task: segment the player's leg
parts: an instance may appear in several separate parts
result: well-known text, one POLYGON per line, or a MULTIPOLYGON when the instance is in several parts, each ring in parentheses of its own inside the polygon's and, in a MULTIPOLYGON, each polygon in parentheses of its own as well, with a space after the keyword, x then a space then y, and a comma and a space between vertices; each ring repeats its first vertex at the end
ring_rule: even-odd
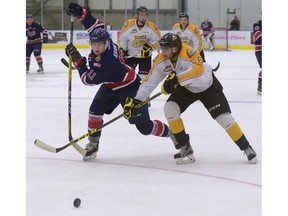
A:
POLYGON ((209 48, 210 51, 214 50, 213 39, 213 37, 211 33, 209 33, 209 35, 207 37, 207 41, 209 48))
POLYGON ((33 45, 31 44, 26 44, 26 73, 30 73, 29 72, 30 67, 31 55, 33 51, 33 45))
POLYGON ((213 83, 211 87, 204 92, 200 94, 200 100, 204 105, 212 117, 214 119, 225 129, 227 133, 234 142, 240 149, 242 151, 246 154, 248 161, 255 163, 257 163, 257 155, 249 143, 240 127, 231 114, 231 111, 227 100, 223 92, 223 88, 221 84, 215 76, 213 76, 213 83))
POLYGON ((139 69, 138 73, 142 80, 145 79, 145 78, 148 74, 151 68, 151 63, 152 59, 151 56, 146 58, 141 58, 137 59, 137 61, 139 65, 139 69))
POLYGON ((170 96, 165 104, 164 109, 165 116, 167 120, 172 134, 177 142, 175 142, 175 148, 180 149, 179 153, 175 154, 174 158, 177 164, 181 164, 189 162, 194 162, 195 160, 193 154, 193 150, 190 143, 189 135, 186 133, 184 124, 181 115, 189 106, 197 100, 194 96, 194 94, 182 87, 177 87, 173 93, 170 96))
POLYGON ((259 66, 261 69, 259 73, 258 74, 258 82, 257 93, 258 95, 262 95, 262 51, 258 51, 257 53, 256 51, 256 56, 259 66))
MULTIPOLYGON (((138 73, 142 80, 146 80, 145 79, 147 76, 151 68, 151 64, 152 58, 150 55, 150 57, 144 58, 139 58, 137 61, 139 66, 139 70, 138 73)), ((148 102, 148 107, 151 107, 151 102, 148 102)))
MULTIPOLYGON (((88 126, 88 131, 91 131, 103 125, 103 115, 106 114, 110 114, 119 104, 117 97, 112 90, 108 88, 104 85, 101 85, 92 102, 89 109, 88 126)), ((83 160, 89 160, 95 158, 96 158, 98 150, 99 150, 99 143, 101 135, 102 130, 100 130, 95 133, 90 135, 88 138, 89 142, 86 146, 87 153, 83 158, 83 160)))
POLYGON ((131 124, 135 124, 136 127, 141 134, 146 135, 152 135, 160 137, 169 137, 170 133, 169 132, 169 127, 161 121, 159 120, 151 120, 150 117, 148 109, 148 104, 146 104, 141 107, 138 110, 139 115, 135 117, 131 117, 129 120, 130 125, 131 124))
POLYGON ((41 57, 42 47, 42 43, 35 43, 37 44, 33 44, 34 48, 34 55, 36 59, 37 63, 39 67, 37 71, 39 73, 44 73, 43 62, 43 58, 41 57))

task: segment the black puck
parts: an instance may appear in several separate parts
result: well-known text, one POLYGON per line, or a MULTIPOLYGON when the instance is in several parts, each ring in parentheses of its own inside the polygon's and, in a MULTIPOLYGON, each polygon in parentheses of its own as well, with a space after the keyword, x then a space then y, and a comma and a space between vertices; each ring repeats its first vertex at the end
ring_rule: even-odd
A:
POLYGON ((80 206, 81 202, 82 201, 78 198, 76 198, 73 203, 73 205, 77 208, 80 206))

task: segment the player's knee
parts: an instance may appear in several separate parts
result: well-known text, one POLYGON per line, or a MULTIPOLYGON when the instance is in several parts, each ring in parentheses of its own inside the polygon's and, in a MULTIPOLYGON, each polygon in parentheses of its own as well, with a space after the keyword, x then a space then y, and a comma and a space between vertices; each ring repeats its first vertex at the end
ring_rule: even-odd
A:
POLYGON ((146 126, 148 125, 144 123, 145 124, 137 124, 135 125, 138 131, 143 135, 150 135, 151 133, 151 128, 146 126))
POLYGON ((168 101, 167 103, 166 101, 164 108, 164 112, 165 116, 168 121, 180 118, 180 108, 176 102, 172 101, 168 101))
POLYGON ((235 120, 231 114, 232 113, 227 112, 222 114, 221 114, 215 119, 218 123, 219 124, 226 130, 228 129, 234 124, 235 120))

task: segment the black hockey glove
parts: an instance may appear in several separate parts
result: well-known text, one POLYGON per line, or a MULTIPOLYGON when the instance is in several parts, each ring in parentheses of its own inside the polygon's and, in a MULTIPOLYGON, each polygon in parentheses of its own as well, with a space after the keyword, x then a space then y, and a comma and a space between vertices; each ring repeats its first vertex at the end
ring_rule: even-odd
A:
POLYGON ((44 35, 43 36, 43 43, 47 43, 48 41, 48 35, 46 34, 44 35))
POLYGON ((177 78, 176 73, 175 71, 172 71, 168 76, 162 85, 161 90, 163 94, 167 95, 173 93, 175 89, 179 83, 177 78))
POLYGON ((89 9, 85 7, 83 7, 76 3, 70 3, 68 7, 67 12, 68 15, 72 15, 77 18, 81 20, 79 21, 83 21, 90 13, 89 9))
POLYGON ((70 3, 67 10, 67 14, 69 15, 73 15, 75 17, 80 17, 82 15, 83 11, 82 5, 81 7, 79 4, 75 3, 70 3))
POLYGON ((139 113, 138 108, 134 107, 141 103, 141 101, 139 100, 128 97, 127 96, 126 101, 124 105, 124 115, 125 119, 128 119, 128 121, 131 117, 135 117, 139 115, 139 113))
POLYGON ((69 57, 70 54, 72 56, 72 60, 73 64, 77 69, 81 67, 83 64, 86 65, 86 58, 82 58, 82 57, 76 48, 73 44, 70 43, 66 46, 65 51, 66 55, 69 57))
POLYGON ((124 50, 123 48, 120 48, 120 52, 123 57, 125 57, 129 55, 128 52, 128 50, 124 50))
POLYGON ((152 55, 151 54, 151 53, 153 49, 153 47, 146 43, 143 45, 143 47, 141 51, 141 56, 142 58, 146 58, 152 55))

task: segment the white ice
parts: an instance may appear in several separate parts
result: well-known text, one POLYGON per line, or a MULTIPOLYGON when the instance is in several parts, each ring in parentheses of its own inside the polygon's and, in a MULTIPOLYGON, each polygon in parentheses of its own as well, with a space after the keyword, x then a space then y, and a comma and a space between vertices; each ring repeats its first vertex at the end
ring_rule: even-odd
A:
MULTIPOLYGON (((222 67, 215 73, 221 82, 235 118, 258 155, 259 163, 255 165, 248 163, 247 159, 222 128, 210 116, 201 103, 197 102, 189 107, 182 116, 194 151, 196 162, 191 164, 177 165, 172 157, 177 152, 169 139, 142 135, 123 118, 115 122, 103 129, 97 160, 83 162, 81 156, 72 146, 56 154, 44 151, 33 144, 35 139, 40 139, 55 147, 59 147, 68 144, 68 70, 59 60, 65 56, 64 50, 43 50, 45 74, 37 74, 37 66, 33 56, 30 68, 30 73, 26 75, 26 159, 26 207, 28 216, 112 216, 168 216, 183 215, 206 216, 260 216, 262 205, 262 142, 261 138, 262 110, 262 98, 256 94, 259 67, 253 50, 249 51, 223 51, 205 52, 207 62, 215 66, 219 60, 222 67), (73 206, 73 200, 78 197, 83 201, 78 209, 73 206)), ((98 86, 88 87, 81 83, 77 71, 73 71, 72 82, 72 133, 74 140, 87 132, 88 109, 98 86)), ((162 110, 167 96, 161 96, 152 101, 150 112, 151 118, 166 121, 162 110)), ((120 114, 123 108, 118 107, 112 114, 104 117, 106 121, 120 114)), ((80 50, 82 55, 89 54, 89 49, 80 50)), ((79 145, 84 146, 88 140, 86 139, 79 145)), ((160 85, 153 93, 160 92, 160 85)))

